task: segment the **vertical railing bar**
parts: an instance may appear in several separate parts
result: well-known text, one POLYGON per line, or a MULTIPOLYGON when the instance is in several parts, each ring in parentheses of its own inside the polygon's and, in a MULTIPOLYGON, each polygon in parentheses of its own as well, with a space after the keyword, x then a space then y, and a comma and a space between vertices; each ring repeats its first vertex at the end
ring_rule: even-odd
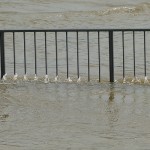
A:
POLYGON ((77 40, 77 74, 79 80, 79 36, 78 38, 79 34, 78 36, 78 31, 76 32, 77 40))
POLYGON ((109 66, 110 78, 110 82, 114 82, 114 55, 113 52, 114 54, 113 45, 113 31, 109 31, 109 66))
POLYGON ((135 67, 135 31, 133 31, 133 59, 134 63, 133 61, 134 65, 134 78, 136 76, 135 67))
POLYGON ((89 31, 87 31, 87 43, 88 55, 88 81, 90 81, 90 58, 89 45, 89 31))
POLYGON ((55 32, 55 40, 56 52, 56 78, 58 75, 58 53, 57 40, 57 32, 55 32))
POLYGON ((0 32, 0 50, 1 64, 1 80, 5 74, 5 46, 4 42, 5 44, 4 39, 4 32, 0 32))
POLYGON ((35 59, 35 75, 37 75, 37 53, 36 40, 36 32, 34 32, 34 47, 35 59))
POLYGON ((27 71, 26 64, 26 36, 24 31, 23 33, 24 45, 24 70, 25 76, 27 71))
POLYGON ((146 41, 145 30, 144 33, 144 68, 145 78, 147 76, 146 67, 146 41))
POLYGON ((68 55, 68 32, 66 32, 66 56, 67 68, 67 80, 69 76, 69 68, 68 55))
POLYGON ((13 32, 13 50, 14 62, 14 76, 16 73, 16 58, 15 45, 15 32, 13 32))
POLYGON ((101 69, 100 62, 101 64, 100 59, 100 31, 98 31, 98 55, 99 67, 99 83, 101 80, 101 69))
POLYGON ((123 80, 125 77, 125 58, 124 45, 124 31, 122 31, 122 42, 123 54, 123 80))
POLYGON ((48 74, 47 61, 47 32, 43 32, 45 33, 45 66, 46 76, 48 74))

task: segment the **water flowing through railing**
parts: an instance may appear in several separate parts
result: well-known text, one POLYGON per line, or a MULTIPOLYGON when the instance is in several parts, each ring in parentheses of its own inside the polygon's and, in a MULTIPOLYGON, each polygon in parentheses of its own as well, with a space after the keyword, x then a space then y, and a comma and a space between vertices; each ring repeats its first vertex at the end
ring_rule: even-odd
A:
POLYGON ((150 71, 149 67, 150 63, 149 59, 150 55, 150 46, 149 42, 150 38, 150 29, 63 29, 55 30, 0 30, 1 74, 1 79, 5 80, 7 75, 12 75, 15 81, 21 74, 26 81, 27 76, 34 76, 34 80, 37 80, 39 76, 45 75, 45 82, 49 82, 49 77, 54 77, 54 81, 58 81, 59 77, 66 75, 66 80, 72 81, 71 77, 76 79, 79 83, 82 77, 87 77, 87 81, 91 81, 94 77, 100 82, 105 80, 106 81, 115 82, 113 81, 122 79, 125 84, 127 78, 132 78, 131 81, 134 82, 140 82, 139 78, 143 77, 143 82, 149 82, 147 76, 149 75, 150 71))

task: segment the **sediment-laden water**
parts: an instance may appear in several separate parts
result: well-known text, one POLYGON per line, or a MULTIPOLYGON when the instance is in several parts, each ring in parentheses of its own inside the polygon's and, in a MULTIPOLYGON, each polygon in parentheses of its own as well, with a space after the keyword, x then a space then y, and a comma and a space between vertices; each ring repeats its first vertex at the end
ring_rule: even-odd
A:
MULTIPOLYGON (((73 66, 77 60, 73 58, 75 46, 69 49, 72 52, 71 59, 69 60, 71 75, 73 82, 66 81, 63 72, 59 70, 62 75, 61 81, 54 82, 55 74, 55 63, 52 61, 56 59, 53 52, 49 53, 50 58, 50 74, 51 82, 46 84, 44 82, 45 71, 43 68, 44 65, 42 49, 39 44, 40 49, 38 55, 43 59, 39 59, 39 79, 35 82, 34 77, 32 54, 32 40, 30 41, 33 35, 26 35, 28 40, 27 55, 28 59, 27 70, 30 76, 31 80, 27 81, 22 81, 24 75, 22 70, 23 66, 23 56, 18 43, 16 50, 18 53, 16 61, 17 65, 16 70, 20 78, 15 81, 9 78, 5 81, 1 81, 0 86, 0 150, 39 150, 43 149, 58 150, 114 150, 119 149, 145 150, 150 148, 150 131, 149 127, 150 121, 150 91, 149 84, 138 83, 134 84, 130 82, 124 84, 121 82, 110 84, 104 80, 100 83, 94 81, 97 79, 97 51, 91 52, 91 74, 95 77, 93 82, 87 83, 86 76, 83 75, 88 72, 83 68, 88 65, 84 58, 85 51, 80 51, 81 64, 81 82, 76 83, 76 70, 73 66)), ((150 22, 150 5, 149 1, 136 0, 130 1, 110 0, 59 0, 55 1, 45 0, 36 0, 26 1, 18 0, 8 1, 0 0, 0 29, 62 29, 69 28, 69 29, 80 28, 149 28, 150 22)), ((136 72, 140 79, 144 79, 143 64, 143 33, 136 33, 138 46, 136 45, 136 72)), ((133 75, 133 57, 131 44, 132 38, 132 33, 126 33, 126 72, 131 82, 133 75)), ((13 56, 11 38, 6 41, 8 46, 6 50, 6 70, 9 76, 13 74, 13 56)), ((115 50, 115 60, 116 70, 115 75, 119 80, 122 76, 122 51, 118 51, 120 46, 116 41, 115 50)), ((148 41, 149 37, 149 33, 146 34, 147 44, 147 74, 149 77, 149 52, 150 46, 148 41)), ((104 48, 102 52, 103 56, 103 64, 107 61, 108 51, 107 53, 104 48)), ((59 63, 64 64, 65 51, 59 55, 60 60, 59 63)), ((107 66, 103 66, 103 72, 102 76, 105 77, 108 73, 107 66)), ((102 45, 107 43, 107 39, 102 38, 102 45)), ((115 41, 119 40, 120 36, 115 35, 115 41)), ((94 44, 94 33, 90 38, 94 44)), ((59 52, 61 52, 63 45, 59 47, 59 52)), ((83 39, 81 34, 79 38, 83 39)), ((93 43, 90 48, 94 47, 93 43)), ((85 46, 83 40, 83 48, 85 46)))

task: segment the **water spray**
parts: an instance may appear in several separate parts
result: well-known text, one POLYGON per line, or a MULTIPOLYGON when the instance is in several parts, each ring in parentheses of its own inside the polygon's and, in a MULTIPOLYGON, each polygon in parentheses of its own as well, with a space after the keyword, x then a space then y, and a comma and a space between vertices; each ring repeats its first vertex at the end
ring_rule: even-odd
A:
POLYGON ((144 84, 149 83, 148 77, 146 75, 144 79, 144 84))
POLYGON ((71 78, 69 76, 67 80, 68 82, 72 82, 71 78))
POLYGON ((28 74, 25 74, 23 80, 26 81, 28 80, 27 75, 28 74))
POLYGON ((5 81, 7 80, 7 73, 4 75, 3 76, 2 80, 5 81))
POLYGON ((45 75, 44 83, 48 83, 49 82, 49 78, 48 75, 45 75))
POLYGON ((56 76, 54 80, 56 83, 58 80, 58 76, 56 76))
POLYGON ((141 81, 138 77, 134 77, 131 82, 134 83, 141 83, 141 81))
POLYGON ((18 77, 18 74, 16 72, 13 78, 14 81, 16 81, 18 77))
POLYGON ((77 82, 80 82, 81 80, 80 76, 77 80, 77 82))
POLYGON ((124 83, 126 83, 126 79, 124 77, 123 82, 124 83))
POLYGON ((34 80, 35 81, 39 80, 38 79, 37 75, 35 73, 34 80))

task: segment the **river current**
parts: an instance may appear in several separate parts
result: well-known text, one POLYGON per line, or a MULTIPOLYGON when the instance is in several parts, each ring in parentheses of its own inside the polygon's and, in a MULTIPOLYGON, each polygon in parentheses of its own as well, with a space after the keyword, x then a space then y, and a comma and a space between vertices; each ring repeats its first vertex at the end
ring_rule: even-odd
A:
MULTIPOLYGON (((19 79, 15 81, 11 80, 1 81, 0 86, 0 150, 61 150, 125 150, 129 149, 136 150, 146 150, 150 149, 150 130, 149 126, 150 122, 150 91, 149 84, 133 83, 128 83, 116 82, 113 84, 102 82, 102 83, 82 81, 78 83, 74 82, 66 82, 65 80, 58 82, 52 82, 45 84, 41 72, 41 77, 38 82, 33 80, 27 81, 23 81, 19 79)), ((63 29, 70 28, 68 29, 121 28, 149 28, 150 22, 150 5, 149 0, 130 0, 125 1, 121 0, 56 0, 58 1, 50 0, 14 0, 10 1, 6 0, 0 0, 0 29, 63 29)), ((7 62, 11 61, 10 55, 13 53, 7 49, 7 62)), ((8 62, 7 73, 12 72, 12 67, 8 62)), ((149 43, 147 46, 147 57, 149 57, 149 43)), ((120 59, 118 59, 115 63, 120 63, 120 59)), ((95 58, 96 54, 95 52, 92 57, 95 58)), ((140 67, 136 67, 140 72, 140 67)), ((149 66, 149 58, 147 60, 149 66)), ((143 77, 145 75, 139 74, 143 77)), ((129 61, 129 66, 131 65, 129 61)), ((105 68, 104 73, 105 76, 105 68)))

